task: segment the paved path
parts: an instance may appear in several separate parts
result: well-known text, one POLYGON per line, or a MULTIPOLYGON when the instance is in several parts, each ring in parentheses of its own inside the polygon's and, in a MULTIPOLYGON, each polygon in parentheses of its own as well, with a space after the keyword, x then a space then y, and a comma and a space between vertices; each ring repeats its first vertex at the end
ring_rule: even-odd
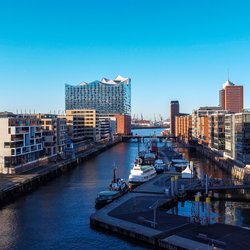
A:
POLYGON ((148 243, 166 248, 177 247, 183 249, 212 249, 212 244, 218 249, 249 249, 250 241, 250 230, 243 228, 221 224, 215 224, 204 226, 197 224, 191 224, 188 217, 181 216, 169 213, 159 205, 172 199, 166 196, 157 183, 161 183, 161 179, 166 178, 169 174, 155 177, 154 179, 140 186, 134 191, 127 194, 91 215, 91 222, 97 222, 95 224, 110 230, 114 231, 139 240, 143 240, 148 243), (158 188, 158 192, 153 193, 152 190, 158 188), (154 207, 156 208, 154 214, 154 207))

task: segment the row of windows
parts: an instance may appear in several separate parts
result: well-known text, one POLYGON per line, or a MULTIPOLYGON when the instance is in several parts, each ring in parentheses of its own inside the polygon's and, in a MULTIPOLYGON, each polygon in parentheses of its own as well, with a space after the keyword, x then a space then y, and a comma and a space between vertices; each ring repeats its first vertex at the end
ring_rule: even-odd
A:
POLYGON ((116 85, 112 86, 108 85, 94 85, 90 85, 80 86, 72 86, 66 85, 65 94, 65 99, 66 109, 75 109, 92 108, 97 110, 101 113, 118 113, 131 114, 131 96, 130 91, 131 93, 130 85, 116 85))

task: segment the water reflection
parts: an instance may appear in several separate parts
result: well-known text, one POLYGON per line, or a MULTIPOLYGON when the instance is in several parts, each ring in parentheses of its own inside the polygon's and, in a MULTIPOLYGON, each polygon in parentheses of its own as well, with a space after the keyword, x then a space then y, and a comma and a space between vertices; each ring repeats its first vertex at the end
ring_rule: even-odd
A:
MULTIPOLYGON (((115 164, 118 168, 117 174, 123 178, 127 179, 134 160, 137 155, 138 145, 135 143, 122 143, 99 155, 82 163, 76 168, 62 176, 50 182, 28 195, 19 199, 14 203, 1 209, 0 212, 0 249, 106 249, 117 249, 118 245, 120 250, 127 249, 145 249, 145 246, 141 247, 136 244, 126 241, 111 234, 108 234, 94 230, 89 226, 89 217, 95 210, 94 206, 97 193, 107 187, 112 177, 112 171, 115 164)), ((219 201, 212 204, 212 210, 214 214, 221 214, 218 218, 214 215, 214 218, 220 222, 225 222, 235 221, 234 223, 238 225, 249 225, 250 223, 248 215, 250 211, 249 204, 243 203, 232 203, 219 201)), ((189 153, 186 149, 182 149, 186 159, 191 159, 201 168, 206 172, 214 176, 223 176, 223 172, 211 163, 193 152, 189 153)), ((172 209, 176 213, 187 213, 191 204, 187 202, 187 208, 180 203, 177 208, 172 209)), ((157 135, 163 130, 156 130, 157 135)))
MULTIPOLYGON (((242 226, 250 228, 250 219, 248 215, 249 215, 250 211, 250 206, 249 202, 243 202, 221 201, 212 201, 211 204, 211 214, 210 212, 211 219, 210 223, 221 223, 225 224, 242 226)), ((195 205, 195 202, 189 200, 184 202, 179 202, 177 206, 172 208, 171 209, 166 212, 168 213, 183 216, 189 217, 191 216, 191 212, 195 205)), ((205 216, 206 211, 205 210, 205 202, 200 201, 200 214, 201 216, 205 216)))

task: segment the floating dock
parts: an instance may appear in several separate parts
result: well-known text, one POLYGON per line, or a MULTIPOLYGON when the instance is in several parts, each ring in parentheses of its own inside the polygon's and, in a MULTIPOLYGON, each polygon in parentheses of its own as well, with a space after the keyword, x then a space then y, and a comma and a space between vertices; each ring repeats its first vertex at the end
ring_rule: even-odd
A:
POLYGON ((90 219, 90 223, 93 227, 105 229, 110 231, 130 238, 150 245, 156 248, 169 249, 214 249, 213 246, 217 249, 249 249, 250 241, 250 230, 245 228, 216 223, 216 224, 203 225, 195 223, 191 223, 189 217, 175 215, 167 213, 167 210, 176 204, 176 198, 170 196, 166 191, 166 184, 171 176, 177 173, 167 173, 156 177, 148 182, 140 186, 133 191, 127 194, 91 215, 90 219))

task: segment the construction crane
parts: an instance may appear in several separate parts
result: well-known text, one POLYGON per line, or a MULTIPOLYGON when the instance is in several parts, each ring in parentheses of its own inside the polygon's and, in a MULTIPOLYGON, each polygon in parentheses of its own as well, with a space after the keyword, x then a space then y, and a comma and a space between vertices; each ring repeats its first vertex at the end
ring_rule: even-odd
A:
POLYGON ((161 114, 159 114, 161 127, 163 124, 163 116, 162 118, 161 114))

